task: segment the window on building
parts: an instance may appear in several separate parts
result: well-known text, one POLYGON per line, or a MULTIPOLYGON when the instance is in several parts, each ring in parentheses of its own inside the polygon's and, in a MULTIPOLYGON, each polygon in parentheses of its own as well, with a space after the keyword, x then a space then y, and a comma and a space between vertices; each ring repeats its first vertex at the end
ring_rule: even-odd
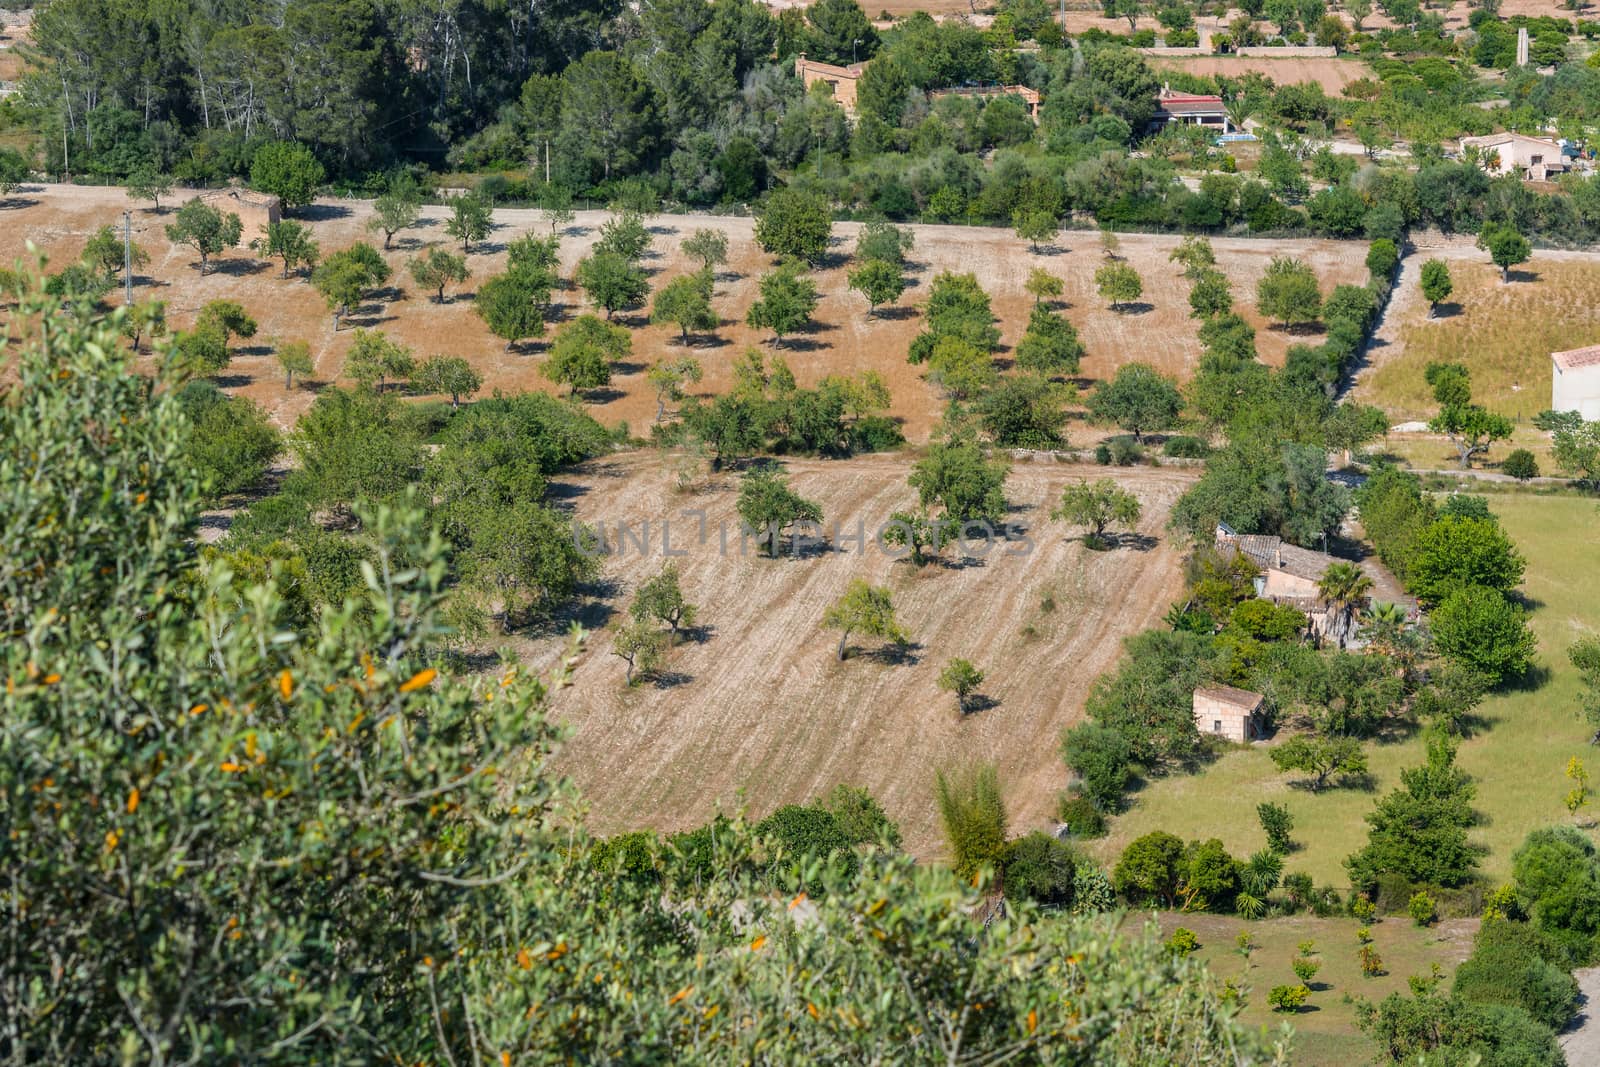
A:
POLYGON ((1222 720, 1214 720, 1214 732, 1220 734, 1222 731, 1222 720))

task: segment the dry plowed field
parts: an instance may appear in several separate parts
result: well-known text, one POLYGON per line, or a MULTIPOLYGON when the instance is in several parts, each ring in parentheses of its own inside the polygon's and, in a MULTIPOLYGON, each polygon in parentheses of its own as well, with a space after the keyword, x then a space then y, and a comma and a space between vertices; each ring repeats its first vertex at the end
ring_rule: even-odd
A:
MULTIPOLYGON (((677 247, 697 227, 726 231, 732 260, 719 279, 714 306, 724 321, 715 338, 702 338, 692 350, 706 369, 701 391, 714 394, 730 385, 734 363, 750 345, 785 356, 803 386, 826 375, 876 369, 886 378, 909 439, 924 441, 944 402, 903 356, 922 323, 918 306, 939 270, 972 271, 990 294, 1003 334, 1002 361, 1025 329, 1031 298, 1021 288, 1030 270, 1041 266, 1063 278, 1065 312, 1080 331, 1088 352, 1081 371, 1086 379, 1103 379, 1128 361, 1142 360, 1182 379, 1193 373, 1200 352, 1187 302, 1188 285, 1168 258, 1179 239, 1173 236, 1121 235, 1121 255, 1144 276, 1142 303, 1124 315, 1111 311, 1097 295, 1092 275, 1104 262, 1097 234, 1066 231, 1050 254, 1036 254, 1007 230, 918 225, 903 307, 868 319, 865 302, 846 286, 857 223, 836 224, 835 253, 816 276, 822 296, 813 330, 774 348, 770 335, 743 325, 761 274, 772 262, 755 246, 749 218, 662 215, 652 221, 656 241, 647 263, 653 289, 691 268, 677 247)), ((286 395, 271 350, 272 338, 307 340, 317 360, 312 385, 338 380, 355 329, 335 331, 322 298, 302 279, 281 280, 279 266, 235 249, 202 279, 190 249, 172 246, 163 233, 173 211, 158 215, 127 200, 119 189, 29 185, 0 210, 0 261, 11 262, 31 240, 60 267, 76 256, 97 226, 121 223, 122 212, 132 205, 135 239, 151 253, 135 298, 167 300, 171 324, 186 328, 209 299, 237 299, 261 324, 256 338, 240 343, 222 384, 262 403, 286 428, 312 401, 314 392, 298 387, 286 395)), ((549 232, 538 211, 496 211, 497 230, 468 257, 472 278, 443 305, 414 285, 404 265, 426 243, 446 243, 443 208, 429 208, 420 226, 400 234, 387 258, 395 272, 389 290, 357 311, 351 325, 380 329, 425 355, 463 355, 485 376, 485 390, 555 389, 539 373, 549 336, 510 353, 472 311, 471 293, 483 280, 504 268, 504 243, 527 232, 549 232)), ((1233 279, 1239 309, 1258 326, 1262 358, 1279 363, 1294 337, 1267 328, 1253 309, 1255 285, 1272 255, 1296 255, 1312 265, 1328 291, 1335 283, 1364 281, 1364 244, 1314 240, 1215 240, 1220 267, 1233 279)), ((591 397, 590 410, 608 425, 624 419, 639 430, 654 417, 655 403, 644 373, 657 358, 681 353, 674 326, 650 326, 642 309, 618 315, 633 330, 633 358, 618 369, 610 389, 591 397)), ((320 202, 305 214, 325 254, 369 238, 370 202, 320 202)), ((564 279, 593 243, 605 213, 583 212, 561 243, 564 279)), ((581 291, 570 287, 558 294, 560 324, 587 309, 581 291)))
MULTIPOLYGON (((1047 826, 1065 776, 1057 749, 1060 730, 1080 719, 1088 686, 1118 657, 1121 637, 1154 624, 1180 590, 1180 554, 1163 529, 1171 505, 1196 472, 1138 467, 1111 473, 1144 502, 1140 544, 1096 553, 1047 515, 1064 484, 1104 473, 1103 468, 1024 462, 1013 467, 1007 493, 1028 540, 998 544, 987 558, 914 569, 870 545, 836 544, 828 552, 772 560, 739 552, 736 476, 725 472, 699 493, 675 491, 670 461, 651 451, 594 461, 555 487, 583 521, 602 525, 614 543, 617 523, 652 524, 648 554, 631 543, 605 561, 604 576, 616 587, 588 625, 625 610, 635 587, 663 567, 661 522, 668 519, 686 596, 700 606, 706 633, 673 649, 662 681, 626 688, 622 660, 610 654, 613 631, 595 632, 557 708, 575 730, 559 761, 592 804, 591 824, 602 833, 643 826, 681 830, 745 803, 757 818, 786 802, 805 802, 841 782, 868 786, 904 828, 909 849, 926 858, 941 850, 932 796, 934 772, 979 760, 998 764, 1016 832, 1047 826), (836 661, 837 632, 821 628, 824 610, 858 577, 890 586, 899 618, 915 642, 903 662, 877 656, 878 640, 851 638, 862 654, 836 661), (936 689, 936 677, 952 657, 967 657, 989 673, 980 691, 990 705, 960 716, 952 696, 936 689), (703 509, 707 531, 702 544, 698 518, 684 511, 703 509), (731 530, 725 553, 717 531, 731 530)), ((891 512, 914 503, 907 456, 869 456, 846 461, 789 462, 794 488, 823 504, 825 526, 876 529, 891 512)), ((521 649, 530 661, 548 664, 564 644, 555 636, 521 649)))

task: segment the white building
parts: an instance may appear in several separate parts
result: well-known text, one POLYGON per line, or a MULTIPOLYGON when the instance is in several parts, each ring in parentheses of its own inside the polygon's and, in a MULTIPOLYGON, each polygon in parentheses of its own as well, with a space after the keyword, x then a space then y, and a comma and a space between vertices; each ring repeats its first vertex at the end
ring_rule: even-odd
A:
POLYGON ((1551 409, 1558 411, 1577 411, 1585 421, 1600 421, 1600 343, 1582 348, 1552 353, 1552 390, 1551 409))
POLYGON ((1459 144, 1464 155, 1470 148, 1477 150, 1479 165, 1488 173, 1498 176, 1513 174, 1525 180, 1548 181, 1570 168, 1561 143, 1552 139, 1535 137, 1512 132, 1503 132, 1484 136, 1461 138, 1459 144))

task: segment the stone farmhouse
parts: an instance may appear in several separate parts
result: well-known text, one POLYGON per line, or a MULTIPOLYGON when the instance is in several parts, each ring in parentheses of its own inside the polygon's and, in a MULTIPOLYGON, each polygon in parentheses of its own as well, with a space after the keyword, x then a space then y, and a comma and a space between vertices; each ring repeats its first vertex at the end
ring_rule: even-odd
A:
POLYGON ((1225 523, 1219 523, 1215 535, 1215 548, 1224 555, 1243 554, 1260 570, 1255 582, 1257 596, 1291 604, 1305 610, 1301 602, 1317 600, 1318 583, 1329 565, 1339 561, 1336 557, 1290 544, 1276 536, 1239 534, 1225 523))
POLYGON ((225 214, 235 214, 239 216, 242 226, 241 244, 248 245, 253 239, 266 236, 267 226, 281 221, 281 205, 278 197, 236 187, 230 187, 201 193, 199 200, 225 214))
POLYGON ((1509 132, 1504 132, 1478 137, 1464 137, 1459 142, 1463 155, 1470 149, 1476 149, 1480 164, 1487 173, 1497 176, 1513 174, 1530 181, 1548 181, 1569 169, 1569 162, 1561 144, 1554 140, 1509 132))
POLYGON ((820 81, 829 87, 835 99, 846 112, 854 113, 857 99, 857 82, 867 64, 859 63, 844 67, 809 60, 805 53, 800 53, 795 62, 795 74, 800 77, 807 92, 820 81))
POLYGON ((1193 712, 1196 729, 1203 735, 1219 736, 1238 743, 1245 743, 1264 736, 1265 726, 1261 713, 1265 699, 1262 694, 1226 686, 1196 688, 1193 694, 1193 712))
POLYGON ((1577 349, 1552 353, 1552 410, 1578 412, 1585 421, 1600 421, 1600 343, 1577 349))

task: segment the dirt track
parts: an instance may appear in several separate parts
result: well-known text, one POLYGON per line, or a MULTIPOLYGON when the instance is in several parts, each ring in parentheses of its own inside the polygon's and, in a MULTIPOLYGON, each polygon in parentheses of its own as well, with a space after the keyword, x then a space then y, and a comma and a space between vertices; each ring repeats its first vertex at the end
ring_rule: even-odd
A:
MULTIPOLYGON (((1187 283, 1167 257, 1180 239, 1165 235, 1121 235, 1121 255, 1142 273, 1145 291, 1140 308, 1124 315, 1111 311, 1096 294, 1092 275, 1104 262, 1097 234, 1067 231, 1058 242, 1061 252, 1037 255, 1006 229, 916 225, 910 282, 900 309, 868 319, 864 301, 845 285, 858 224, 838 223, 832 261, 816 275, 822 296, 813 331, 774 348, 770 335, 743 325, 761 274, 772 262, 754 246, 751 219, 691 215, 654 218, 656 244, 647 263, 653 289, 691 268, 676 248, 695 228, 710 227, 728 233, 732 255, 713 300, 724 326, 693 350, 707 372, 701 391, 716 393, 729 386, 733 364, 750 345, 784 356, 804 386, 827 374, 876 369, 885 377, 909 438, 923 441, 944 407, 940 396, 903 357, 923 324, 917 306, 939 270, 973 271, 992 296, 1006 347, 1020 339, 1032 300, 1021 288, 1032 268, 1043 267, 1063 279, 1065 312, 1080 331, 1087 350, 1081 374, 1088 379, 1108 378, 1121 364, 1139 359, 1186 379, 1198 363, 1197 322, 1188 316, 1187 283)), ((355 330, 334 331, 324 301, 303 279, 280 280, 278 266, 236 249, 203 279, 188 248, 173 248, 162 230, 173 218, 130 203, 120 189, 30 185, 0 211, 0 262, 11 262, 31 240, 59 266, 74 258, 97 226, 121 223, 122 212, 132 206, 135 237, 152 255, 135 298, 167 300, 171 324, 187 328, 205 301, 237 299, 261 322, 256 339, 242 343, 223 384, 260 402, 286 428, 309 406, 314 394, 301 387, 286 395, 271 350, 271 338, 308 340, 316 362, 313 382, 336 381, 355 330)), ((429 208, 420 226, 399 236, 387 258, 395 272, 390 292, 360 309, 353 324, 382 330, 414 348, 419 358, 438 353, 464 356, 485 376, 484 392, 555 388, 538 373, 548 338, 509 353, 472 311, 471 293, 482 280, 503 269, 505 242, 526 232, 549 232, 536 210, 497 210, 497 231, 468 258, 472 277, 448 304, 438 304, 413 284, 404 264, 424 243, 444 243, 443 208, 429 208)), ((1221 268, 1233 278, 1239 310, 1257 326, 1263 359, 1280 363, 1292 337, 1267 328, 1253 310, 1255 284, 1273 255, 1297 255, 1312 264, 1327 291, 1336 283, 1364 281, 1364 244, 1315 240, 1219 239, 1214 242, 1221 268)), ((641 310, 618 318, 633 327, 633 359, 614 376, 611 390, 592 398, 591 411, 608 425, 624 419, 640 430, 654 417, 655 404, 643 374, 658 357, 681 354, 674 327, 648 325, 641 310)), ((306 214, 325 255, 369 235, 370 202, 318 202, 306 214)), ((595 239, 605 213, 583 212, 562 243, 562 274, 567 279, 595 239)), ((557 294, 562 319, 587 310, 581 292, 571 287, 557 294)))
MULTIPOLYGON (((1047 514, 1064 484, 1105 475, 1105 468, 1040 463, 1015 465, 1007 485, 1015 520, 1028 528, 1032 552, 1008 556, 1018 545, 997 547, 985 563, 913 569, 870 546, 860 554, 852 545, 808 559, 739 557, 734 476, 725 473, 707 491, 690 495, 671 490, 669 460, 645 451, 593 463, 556 488, 583 520, 604 525, 654 523, 650 555, 630 548, 604 565, 617 592, 587 614, 590 626, 626 609, 635 587, 662 567, 659 520, 669 518, 686 596, 701 607, 707 640, 680 645, 667 665, 676 683, 625 689, 623 662, 610 654, 612 633, 596 632, 558 709, 576 729, 559 762, 582 788, 602 833, 637 827, 688 828, 745 800, 757 817, 783 803, 805 801, 842 782, 868 786, 902 824, 910 850, 929 857, 942 849, 932 799, 933 772, 974 760, 998 763, 1016 832, 1048 826, 1065 776, 1057 749, 1060 730, 1081 718, 1086 689, 1118 657, 1121 637, 1155 623, 1180 590, 1180 553, 1164 529, 1168 508, 1195 476, 1191 470, 1136 468, 1111 472, 1144 501, 1143 546, 1093 553, 1047 514), (821 629, 823 611, 856 576, 891 587, 900 620, 912 633, 914 663, 891 663, 867 655, 836 662, 836 632, 821 629), (996 705, 959 717, 952 697, 936 688, 936 676, 951 657, 966 657, 990 673, 981 691, 996 705), (705 510, 708 542, 697 545, 698 519, 681 515, 684 508, 705 510), (717 531, 726 522, 732 530, 727 556, 719 552, 717 531), (1053 611, 1040 608, 1046 593, 1054 598, 1053 611)), ((825 523, 874 530, 891 512, 914 503, 907 456, 788 463, 795 489, 823 503, 825 523)), ((521 649, 531 662, 548 663, 563 643, 555 637, 521 649)))

